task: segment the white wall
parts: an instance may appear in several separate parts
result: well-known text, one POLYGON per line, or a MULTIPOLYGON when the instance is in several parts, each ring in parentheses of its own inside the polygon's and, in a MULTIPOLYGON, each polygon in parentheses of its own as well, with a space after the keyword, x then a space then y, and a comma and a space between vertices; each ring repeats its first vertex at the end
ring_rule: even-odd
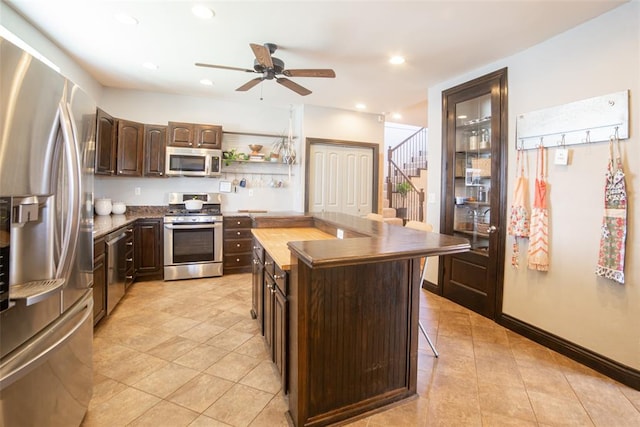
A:
MULTIPOLYGON (((433 87, 429 91, 429 124, 442 123, 441 98, 443 90, 500 68, 508 66, 508 118, 509 122, 508 149, 508 207, 511 203, 515 174, 515 122, 519 114, 623 90, 630 89, 630 139, 621 142, 629 201, 626 253, 626 282, 623 286, 595 276, 601 222, 603 211, 603 188, 608 148, 607 142, 572 147, 573 157, 570 166, 557 166, 548 161, 550 228, 550 269, 547 273, 530 271, 523 267, 515 271, 510 265, 512 238, 506 240, 503 313, 507 314, 635 369, 640 369, 640 241, 635 228, 640 222, 640 213, 635 204, 640 183, 640 125, 637 119, 640 108, 640 2, 634 1, 518 54, 433 87)), ((431 126, 430 134, 429 191, 437 194, 436 200, 440 200, 441 146, 442 136, 440 126, 431 126)), ((428 205, 430 221, 440 225, 440 202, 428 205)), ((432 262, 428 280, 437 281, 437 262, 432 262)), ((529 167, 535 171, 534 155, 529 153, 529 167)), ((554 149, 549 149, 549 158, 553 158, 554 149)), ((526 254, 526 244, 520 252, 526 254)))

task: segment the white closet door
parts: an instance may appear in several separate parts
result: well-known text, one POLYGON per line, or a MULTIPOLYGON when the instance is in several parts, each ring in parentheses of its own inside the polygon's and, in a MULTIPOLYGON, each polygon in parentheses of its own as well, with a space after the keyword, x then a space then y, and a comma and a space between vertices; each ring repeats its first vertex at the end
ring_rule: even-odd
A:
POLYGON ((350 147, 328 144, 312 144, 310 148, 310 157, 309 210, 313 212, 340 212, 355 215, 364 215, 372 210, 373 198, 373 150, 369 148, 350 147))

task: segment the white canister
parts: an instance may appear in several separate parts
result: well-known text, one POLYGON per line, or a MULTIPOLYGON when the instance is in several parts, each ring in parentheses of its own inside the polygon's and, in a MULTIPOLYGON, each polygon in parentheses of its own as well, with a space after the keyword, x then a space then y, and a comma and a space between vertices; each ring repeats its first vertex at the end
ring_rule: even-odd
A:
POLYGON ((97 199, 96 200, 94 206, 96 214, 99 215, 107 215, 111 214, 112 210, 112 203, 111 199, 101 198, 97 199))
POLYGON ((117 215, 124 214, 126 210, 126 206, 125 203, 121 202, 113 202, 112 206, 112 210, 111 213, 117 215))

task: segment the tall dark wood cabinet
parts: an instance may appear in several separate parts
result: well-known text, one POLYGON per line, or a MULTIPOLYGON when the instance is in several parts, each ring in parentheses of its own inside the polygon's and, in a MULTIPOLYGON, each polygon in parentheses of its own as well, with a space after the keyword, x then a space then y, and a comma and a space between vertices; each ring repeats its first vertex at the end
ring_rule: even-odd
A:
POLYGON ((98 108, 97 110, 96 123, 97 128, 96 137, 95 170, 95 174, 104 175, 114 175, 116 168, 117 130, 117 119, 113 117, 104 111, 98 108))
POLYGON ((144 124, 120 119, 118 122, 117 147, 117 175, 126 176, 142 176, 144 141, 144 124))
POLYGON ((144 160, 143 175, 146 176, 165 177, 165 172, 166 138, 167 126, 163 125, 144 125, 144 160))
POLYGON ((443 92, 443 147, 442 168, 441 233, 465 237, 471 241, 471 251, 459 254, 443 256, 439 265, 439 294, 491 319, 495 319, 501 313, 505 251, 506 217, 507 126, 507 69, 505 68, 447 90, 443 92))
POLYGON ((145 280, 162 279, 163 275, 163 225, 162 218, 147 218, 143 219, 138 219, 135 224, 135 252, 134 256, 135 262, 136 280, 145 280))

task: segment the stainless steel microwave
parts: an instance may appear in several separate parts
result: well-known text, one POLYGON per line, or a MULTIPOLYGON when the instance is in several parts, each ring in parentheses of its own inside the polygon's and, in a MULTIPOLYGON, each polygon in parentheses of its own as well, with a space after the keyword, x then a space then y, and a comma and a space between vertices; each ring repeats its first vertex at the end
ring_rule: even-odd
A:
POLYGON ((167 176, 182 176, 211 177, 221 175, 222 150, 214 149, 175 147, 168 146, 166 149, 165 171, 167 176))

